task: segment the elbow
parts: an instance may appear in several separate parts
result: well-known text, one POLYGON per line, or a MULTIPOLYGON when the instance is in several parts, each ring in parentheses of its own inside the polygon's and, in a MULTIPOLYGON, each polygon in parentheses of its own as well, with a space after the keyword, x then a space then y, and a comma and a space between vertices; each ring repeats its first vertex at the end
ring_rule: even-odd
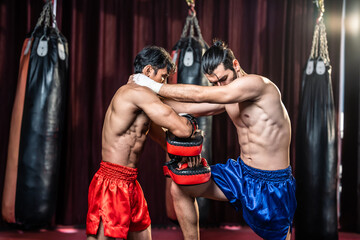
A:
POLYGON ((182 138, 187 138, 191 136, 193 131, 193 127, 192 126, 188 120, 184 120, 187 122, 178 125, 178 128, 174 129, 174 131, 170 131, 177 137, 182 138))
POLYGON ((192 132, 192 127, 189 128, 188 126, 187 128, 175 130, 176 131, 172 132, 176 137, 183 138, 187 138, 191 136, 192 132))

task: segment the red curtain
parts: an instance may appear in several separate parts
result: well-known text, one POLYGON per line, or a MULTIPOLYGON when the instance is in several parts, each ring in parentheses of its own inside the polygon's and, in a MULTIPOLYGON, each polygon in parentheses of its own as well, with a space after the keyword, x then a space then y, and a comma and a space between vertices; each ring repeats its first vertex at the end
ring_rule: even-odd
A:
MULTIPOLYGON (((69 40, 70 65, 69 78, 66 146, 61 165, 61 174, 57 205, 56 224, 84 224, 87 211, 87 191, 91 178, 99 166, 101 158, 101 130, 105 112, 115 91, 122 85, 126 83, 129 75, 133 72, 133 61, 136 54, 146 45, 159 45, 170 51, 174 44, 179 40, 188 9, 185 0, 101 0, 95 1, 75 0, 71 1, 57 0, 57 19, 60 30, 69 40)), ((210 45, 213 38, 220 38, 229 44, 244 70, 249 73, 255 73, 268 77, 277 85, 282 93, 283 100, 291 118, 294 141, 302 70, 309 55, 316 14, 316 8, 312 0, 221 0, 197 0, 195 8, 204 39, 210 45)), ((0 111, 3 115, 0 119, 0 196, 2 195, 11 113, 15 94, 21 46, 26 34, 32 30, 40 13, 43 1, 27 1, 0 0, 0 111)), ((146 144, 139 166, 139 179, 147 199, 153 224, 167 224, 164 193, 165 183, 161 167, 165 157, 164 153, 150 138, 146 144)), ((235 158, 239 155, 237 137, 233 125, 225 113, 214 117, 213 128, 213 163, 224 162, 228 157, 235 158)), ((228 204, 214 202, 212 216, 218 222, 243 222, 240 213, 236 213, 228 204)), ((328 41, 333 70, 334 91, 337 103, 338 42, 339 36, 335 33, 328 41)), ((341 9, 335 1, 329 1, 328 9, 341 9)), ((294 168, 295 155, 294 142, 292 142, 291 163, 294 168)))

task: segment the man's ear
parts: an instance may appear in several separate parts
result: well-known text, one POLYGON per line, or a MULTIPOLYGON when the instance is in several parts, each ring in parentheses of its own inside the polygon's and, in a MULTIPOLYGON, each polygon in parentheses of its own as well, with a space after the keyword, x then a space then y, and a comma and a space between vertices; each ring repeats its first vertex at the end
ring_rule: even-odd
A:
POLYGON ((233 66, 235 71, 238 73, 241 71, 241 68, 239 63, 237 59, 234 59, 233 62, 233 66))
POLYGON ((148 77, 150 77, 153 70, 152 66, 151 65, 147 65, 143 68, 142 73, 148 77))

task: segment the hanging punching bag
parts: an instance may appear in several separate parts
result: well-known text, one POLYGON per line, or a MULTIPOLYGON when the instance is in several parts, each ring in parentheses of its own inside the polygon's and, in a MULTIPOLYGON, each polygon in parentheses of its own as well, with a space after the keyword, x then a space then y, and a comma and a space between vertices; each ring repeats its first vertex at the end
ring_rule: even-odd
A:
POLYGON ((15 114, 21 117, 21 121, 17 120, 11 123, 11 129, 19 134, 10 137, 7 164, 12 172, 6 172, 9 177, 5 179, 3 206, 10 206, 9 200, 12 200, 13 209, 1 212, 9 215, 4 219, 14 222, 24 228, 39 228, 51 225, 56 206, 58 173, 60 160, 62 136, 64 131, 64 123, 66 91, 66 83, 68 67, 68 57, 67 42, 57 28, 55 18, 52 12, 52 1, 47 1, 35 28, 30 37, 25 42, 26 46, 23 52, 22 59, 29 59, 25 61, 20 62, 29 65, 25 67, 21 66, 20 73, 24 73, 26 68, 26 83, 23 79, 24 74, 19 75, 18 90, 13 109, 13 120, 15 114), (14 186, 16 181, 16 191, 10 192, 8 186, 14 186), (50 26, 51 18, 55 27, 50 26), (17 162, 17 172, 13 170, 17 162), (10 177, 14 172, 16 176, 10 177))
MULTIPOLYGON (((173 61, 177 66, 177 71, 170 81, 171 83, 192 84, 206 86, 210 86, 209 82, 204 75, 201 69, 201 60, 202 56, 209 47, 207 43, 203 39, 196 15, 195 16, 194 4, 189 4, 190 8, 182 33, 180 40, 174 46, 171 53, 173 61)), ((198 117, 197 120, 200 128, 204 133, 204 140, 201 155, 206 158, 209 164, 211 164, 212 154, 211 144, 212 134, 212 116, 208 116, 204 117, 198 117)), ((209 200, 204 198, 197 198, 200 215, 200 223, 206 223, 209 215, 209 200)))
POLYGON ((28 71, 29 62, 30 56, 31 42, 30 38, 26 38, 24 42, 21 54, 16 94, 12 111, 10 131, 9 136, 8 151, 6 168, 5 175, 3 194, 2 207, 2 217, 6 222, 11 223, 15 223, 15 201, 16 187, 18 166, 19 146, 21 126, 23 110, 23 105, 25 96, 26 82, 28 71), (27 54, 24 52, 27 51, 27 54))
POLYGON ((325 27, 322 17, 316 26, 313 39, 312 52, 303 75, 296 141, 296 160, 297 200, 298 204, 296 212, 295 223, 295 230, 296 239, 338 240, 337 221, 337 152, 335 121, 335 113, 333 95, 331 81, 331 69, 327 46, 325 27))

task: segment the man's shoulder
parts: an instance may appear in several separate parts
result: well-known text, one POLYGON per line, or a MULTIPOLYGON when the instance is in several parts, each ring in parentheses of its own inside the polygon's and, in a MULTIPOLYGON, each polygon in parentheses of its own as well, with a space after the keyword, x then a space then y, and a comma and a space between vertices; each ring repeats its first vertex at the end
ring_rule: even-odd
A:
POLYGON ((270 82, 271 82, 271 80, 264 76, 263 76, 256 74, 246 74, 245 76, 238 78, 240 79, 244 79, 256 81, 260 81, 265 83, 270 82))
POLYGON ((138 98, 136 91, 134 91, 132 87, 127 84, 126 84, 117 89, 117 90, 113 97, 113 98, 110 104, 111 105, 111 109, 116 112, 123 111, 134 111, 139 108, 136 103, 136 99, 138 98))
MULTIPOLYGON (((145 87, 140 86, 134 83, 128 83, 122 86, 117 90, 116 95, 122 96, 126 96, 129 95, 133 97, 136 96, 140 95, 141 96, 143 94, 151 93, 153 92, 145 87)), ((154 95, 153 93, 152 95, 154 95)))
POLYGON ((158 96, 149 89, 145 87, 137 85, 138 84, 132 83, 127 83, 119 88, 115 94, 114 99, 116 101, 121 101, 130 102, 135 104, 154 99, 159 99, 158 96))
POLYGON ((233 82, 236 82, 238 86, 242 88, 247 87, 250 89, 257 89, 262 91, 263 90, 269 87, 272 83, 269 79, 263 76, 255 74, 248 74, 246 75, 238 78, 233 82))

